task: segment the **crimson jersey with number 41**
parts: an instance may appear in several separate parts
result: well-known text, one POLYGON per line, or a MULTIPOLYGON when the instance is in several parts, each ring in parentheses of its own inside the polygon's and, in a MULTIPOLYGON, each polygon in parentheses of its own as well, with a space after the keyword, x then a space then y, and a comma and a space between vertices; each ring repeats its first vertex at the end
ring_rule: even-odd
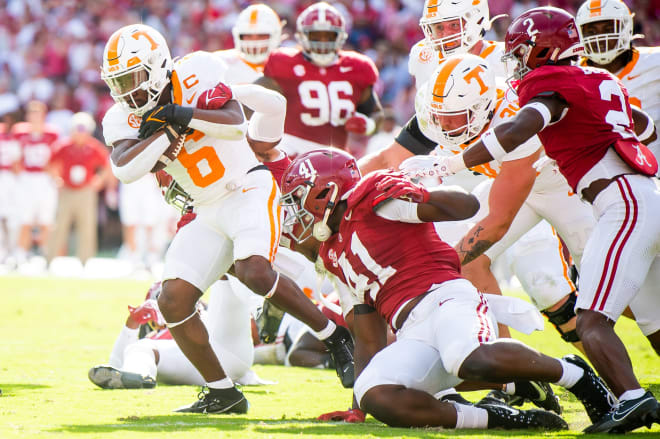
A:
POLYGON ((368 175, 358 183, 347 198, 347 209, 339 227, 339 231, 321 245, 319 252, 326 269, 342 280, 357 297, 358 302, 371 305, 394 327, 392 317, 405 302, 428 291, 432 285, 460 278, 460 261, 455 250, 439 238, 432 223, 407 223, 386 219, 377 214, 372 207, 375 198, 383 192, 376 189, 376 184, 383 178, 392 174, 387 171, 378 171, 368 175))
POLYGON ((287 112, 284 131, 287 134, 324 145, 332 146, 344 149, 348 135, 344 127, 345 121, 353 115, 364 91, 378 80, 378 72, 376 66, 368 57, 353 51, 338 51, 338 58, 333 64, 323 67, 316 65, 303 55, 302 51, 291 48, 281 48, 270 54, 264 69, 264 76, 274 79, 278 84, 287 100, 287 112))
POLYGON ((600 161, 610 147, 619 140, 636 139, 633 129, 632 113, 628 100, 628 94, 625 88, 617 78, 605 70, 587 67, 569 66, 551 66, 547 65, 535 69, 523 77, 517 91, 521 107, 540 94, 550 92, 558 93, 568 104, 568 110, 561 120, 543 129, 538 135, 545 148, 546 154, 555 160, 574 191, 579 181, 596 163, 600 161))

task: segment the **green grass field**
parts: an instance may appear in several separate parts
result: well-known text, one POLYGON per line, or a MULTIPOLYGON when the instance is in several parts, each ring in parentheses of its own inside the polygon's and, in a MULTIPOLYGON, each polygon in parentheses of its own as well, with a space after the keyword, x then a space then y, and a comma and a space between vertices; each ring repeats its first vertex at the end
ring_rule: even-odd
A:
MULTIPOLYGON (((52 437, 93 438, 231 437, 246 438, 322 437, 335 438, 390 437, 499 437, 517 438, 542 436, 553 437, 574 437, 588 424, 588 418, 576 400, 557 388, 571 431, 554 434, 494 431, 451 431, 435 429, 390 429, 369 417, 365 425, 348 425, 341 423, 322 423, 314 420, 319 413, 348 408, 352 391, 342 389, 333 371, 255 365, 255 370, 264 378, 278 381, 278 385, 243 388, 252 406, 247 415, 217 416, 173 413, 172 409, 195 400, 199 388, 183 386, 160 386, 150 390, 101 390, 87 380, 87 371, 93 365, 106 362, 116 336, 126 318, 126 304, 138 304, 143 298, 149 283, 136 281, 0 277, 0 438, 52 437)), ((616 326, 631 354, 641 383, 660 396, 660 361, 633 323, 624 319, 616 326)), ((572 351, 548 326, 546 331, 529 337, 517 335, 521 339, 551 355, 563 355, 572 351)), ((660 438, 660 425, 651 430, 641 429, 633 434, 660 438)), ((468 399, 477 400, 483 393, 467 393, 468 399)))

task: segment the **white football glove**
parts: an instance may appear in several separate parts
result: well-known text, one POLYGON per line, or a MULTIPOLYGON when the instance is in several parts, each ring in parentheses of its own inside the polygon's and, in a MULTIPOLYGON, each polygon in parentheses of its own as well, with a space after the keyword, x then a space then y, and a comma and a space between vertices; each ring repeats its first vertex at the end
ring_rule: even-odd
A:
POLYGON ((453 175, 456 171, 451 170, 449 162, 450 157, 446 156, 424 155, 420 155, 411 157, 403 161, 399 166, 399 170, 411 178, 439 177, 441 178, 453 175))

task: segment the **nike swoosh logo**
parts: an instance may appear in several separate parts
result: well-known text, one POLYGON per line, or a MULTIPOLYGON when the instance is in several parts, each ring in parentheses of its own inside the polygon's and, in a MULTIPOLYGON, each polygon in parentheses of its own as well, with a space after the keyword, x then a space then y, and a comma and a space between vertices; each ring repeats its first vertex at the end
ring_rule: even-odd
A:
POLYGON ((346 67, 340 66, 339 69, 341 73, 345 73, 349 72, 353 70, 353 68, 349 66, 350 67, 346 67))
POLYGON ((632 80, 642 75, 640 74, 636 75, 628 75, 626 79, 628 80, 632 80))
POLYGON ((189 104, 191 104, 196 95, 197 92, 196 92, 188 99, 186 99, 186 102, 189 104))
POLYGON ((624 412, 622 414, 619 418, 617 415, 620 414, 615 411, 612 415, 612 420, 616 422, 619 422, 626 418, 629 414, 641 405, 647 402, 648 399, 644 399, 628 409, 624 412))
POLYGON ((155 118, 154 116, 160 112, 161 110, 162 112, 163 107, 161 107, 147 117, 147 122, 152 121, 163 123, 165 123, 165 121, 160 119, 155 118))
POLYGON ((453 298, 450 298, 443 301, 440 301, 438 305, 439 306, 441 306, 447 302, 451 300, 453 300, 453 298))
POLYGON ((254 189, 257 189, 257 187, 249 187, 251 188, 246 188, 242 189, 243 194, 244 193, 254 189))

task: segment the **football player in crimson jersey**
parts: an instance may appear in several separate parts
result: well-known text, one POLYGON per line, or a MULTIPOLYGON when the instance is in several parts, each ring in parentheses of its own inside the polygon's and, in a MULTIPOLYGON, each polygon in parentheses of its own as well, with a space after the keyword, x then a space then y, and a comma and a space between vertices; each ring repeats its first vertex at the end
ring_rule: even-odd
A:
POLYGON ((370 135, 375 131, 376 125, 382 116, 382 108, 373 87, 378 78, 378 72, 374 64, 367 56, 351 51, 340 50, 346 39, 345 20, 339 11, 324 1, 311 5, 299 15, 296 25, 296 37, 302 47, 298 49, 290 48, 281 48, 270 54, 264 69, 264 75, 256 83, 281 92, 287 99, 287 115, 285 125, 285 135, 279 147, 288 154, 297 154, 315 148, 326 146, 345 148, 349 132, 362 135, 370 135))
MULTIPOLYGON (((628 91, 630 103, 644 110, 654 120, 655 126, 649 125, 646 133, 640 134, 639 138, 642 142, 653 135, 653 130, 660 122, 660 73, 660 47, 633 47, 633 40, 642 35, 633 35, 633 15, 622 0, 603 0, 591 1, 587 0, 580 7, 576 15, 576 21, 585 49, 584 58, 581 64, 605 69, 620 79, 628 91)), ((656 156, 660 155, 660 141, 657 139, 647 145, 656 156)))
MULTIPOLYGON (((388 425, 400 427, 442 426, 448 428, 517 428, 562 429, 568 426, 558 415, 547 411, 517 411, 501 405, 483 402, 475 406, 439 401, 432 395, 468 380, 471 387, 529 379, 556 383, 568 389, 584 403, 590 417, 595 420, 609 411, 609 391, 582 359, 572 355, 559 360, 544 355, 510 339, 497 340, 496 318, 506 318, 508 313, 502 313, 460 275, 460 265, 456 251, 438 237, 432 222, 462 220, 474 215, 480 206, 475 197, 459 189, 440 187, 428 191, 399 173, 379 170, 361 179, 354 157, 340 150, 326 149, 305 153, 293 160, 283 177, 281 202, 293 215, 289 218, 299 226, 293 232, 295 240, 304 241, 311 236, 322 242, 319 253, 325 268, 348 286, 352 294, 354 332, 356 337, 354 408, 338 416, 352 420, 358 407, 388 425), (396 331, 397 340, 386 347, 386 324, 396 331)), ((529 321, 526 317, 508 321, 514 327, 529 321)), ((492 296, 494 301, 513 302, 513 298, 492 296)))
POLYGON ((281 228, 280 210, 277 205, 278 188, 268 170, 258 162, 244 138, 248 129, 241 106, 233 97, 231 89, 222 82, 225 64, 220 58, 207 52, 194 52, 173 63, 166 41, 161 34, 151 27, 137 24, 123 27, 111 36, 104 50, 102 74, 116 103, 105 115, 103 122, 105 141, 113 147, 111 161, 113 173, 124 182, 130 182, 150 172, 158 162, 166 165, 165 169, 193 199, 199 217, 177 233, 166 253, 163 288, 158 304, 174 339, 207 382, 210 390, 200 394, 200 400, 178 411, 204 413, 247 412, 248 402, 225 373, 208 340, 208 334, 195 309, 195 304, 204 291, 234 264, 236 276, 253 291, 265 297, 309 325, 326 344, 340 366, 342 383, 348 387, 353 383, 352 341, 347 330, 333 324, 313 305, 290 279, 273 271, 272 264, 281 228), (165 156, 176 146, 177 157, 165 156))
POLYGON ((4 261, 6 257, 14 254, 19 225, 17 214, 19 203, 19 195, 16 190, 18 183, 18 174, 20 170, 21 152, 21 145, 12 132, 12 128, 18 120, 19 115, 17 111, 2 114, 0 126, 0 186, 11 189, 0 192, 0 243, 0 261, 4 261))
POLYGON ((651 121, 643 112, 631 109, 626 91, 615 76, 604 70, 570 65, 571 61, 583 51, 573 16, 558 8, 546 7, 528 10, 511 23, 506 35, 506 52, 516 62, 515 79, 520 80, 517 89, 522 109, 514 118, 484 133, 479 141, 458 155, 440 160, 433 166, 443 175, 491 161, 513 150, 531 136, 538 134, 549 157, 555 160, 574 192, 593 205, 597 223, 585 247, 580 278, 580 294, 577 301, 577 331, 588 357, 619 399, 616 409, 588 428, 587 432, 625 432, 660 421, 660 405, 653 395, 641 388, 624 345, 614 331, 613 325, 629 305, 642 331, 660 354, 660 328, 657 324, 660 302, 657 290, 660 244, 660 195, 652 178, 658 167, 655 157, 635 136, 632 113, 636 113, 635 130, 641 133, 651 121))

